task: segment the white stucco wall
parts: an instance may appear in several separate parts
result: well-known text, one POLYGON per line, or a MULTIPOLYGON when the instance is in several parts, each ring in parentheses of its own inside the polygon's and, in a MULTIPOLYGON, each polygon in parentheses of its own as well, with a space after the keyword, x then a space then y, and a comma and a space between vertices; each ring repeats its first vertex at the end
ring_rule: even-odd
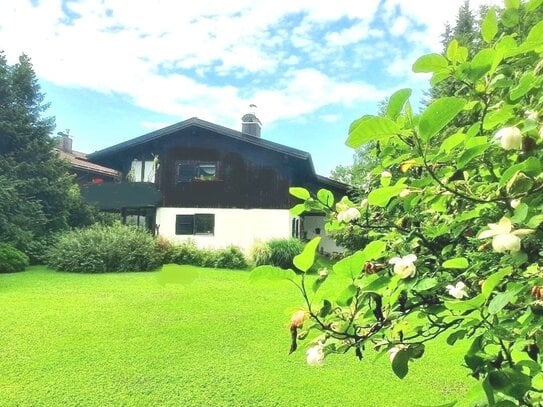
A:
POLYGON ((325 217, 317 215, 304 215, 303 218, 303 228, 305 235, 307 239, 311 239, 317 236, 321 237, 320 247, 319 245, 320 250, 327 254, 338 252, 343 252, 345 249, 337 245, 333 239, 326 235, 324 224, 325 224, 325 217), (317 229, 320 229, 320 234, 317 234, 317 229))
POLYGON ((207 208, 157 208, 156 215, 156 223, 159 227, 159 235, 164 237, 174 242, 181 242, 188 239, 192 239, 201 247, 221 248, 230 245, 240 246, 247 254, 256 240, 264 241, 274 238, 291 238, 291 227, 292 217, 287 209, 229 209, 207 208), (195 214, 215 214, 215 227, 213 235, 175 235, 176 215, 192 215, 195 214))

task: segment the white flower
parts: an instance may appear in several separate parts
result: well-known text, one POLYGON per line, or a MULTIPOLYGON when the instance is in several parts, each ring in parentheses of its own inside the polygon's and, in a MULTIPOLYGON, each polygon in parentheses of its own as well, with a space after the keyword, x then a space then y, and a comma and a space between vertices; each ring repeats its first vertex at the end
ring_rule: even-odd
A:
POLYGON ((399 194, 400 199, 401 198, 405 198, 409 195, 410 195, 412 191, 411 190, 406 188, 407 189, 403 189, 399 194))
POLYGON ((508 218, 504 217, 496 224, 488 224, 489 229, 484 231, 479 234, 478 238, 481 239, 492 237, 492 246, 494 250, 499 253, 506 252, 516 252, 520 251, 521 245, 520 238, 517 236, 526 235, 535 232, 531 229, 520 229, 513 232, 511 220, 508 218))
POLYGON ((313 366, 319 366, 323 364, 324 358, 324 347, 321 341, 318 344, 310 348, 306 351, 306 360, 308 365, 313 366))
POLYGON ((337 219, 342 222, 348 223, 354 220, 359 219, 361 215, 359 210, 355 208, 349 208, 339 213, 338 214, 337 219))
POLYGON ((494 138, 498 140, 501 144, 502 148, 506 150, 521 149, 522 145, 522 136, 521 132, 518 128, 513 126, 514 127, 505 127, 501 129, 495 134, 494 138))
POLYGON ((520 199, 515 199, 511 200, 510 204, 511 208, 515 209, 520 206, 521 202, 520 199))
POLYGON ((465 290, 466 286, 465 285, 462 281, 459 282, 455 284, 457 285, 447 285, 446 288, 448 291, 449 295, 450 295, 458 299, 462 299, 464 297, 468 297, 468 295, 465 290))
POLYGON ((361 209, 362 208, 366 208, 364 207, 368 206, 368 198, 367 200, 366 198, 362 200, 360 204, 361 209))
POLYGON ((416 271, 416 267, 413 263, 417 260, 417 256, 413 254, 410 254, 403 257, 395 257, 389 260, 389 264, 394 264, 394 272, 398 275, 403 279, 415 276, 416 271))
POLYGON ((386 178, 391 178, 392 176, 392 174, 388 171, 387 170, 383 171, 380 175, 381 177, 386 178))
POLYGON ((526 117, 528 120, 537 121, 538 119, 538 112, 536 111, 531 110, 527 110, 525 113, 526 117))
POLYGON ((319 276, 321 279, 325 279, 328 275, 329 273, 327 268, 323 268, 319 270, 319 276))

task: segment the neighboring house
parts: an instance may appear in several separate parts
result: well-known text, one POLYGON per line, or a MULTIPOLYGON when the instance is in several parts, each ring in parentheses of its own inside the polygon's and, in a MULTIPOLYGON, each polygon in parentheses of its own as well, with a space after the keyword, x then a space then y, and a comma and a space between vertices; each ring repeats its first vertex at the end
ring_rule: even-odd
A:
POLYGON ((73 141, 67 131, 58 133, 61 137, 59 140, 59 144, 56 150, 60 158, 68 161, 75 176, 75 179, 78 185, 82 186, 91 183, 98 184, 96 183, 111 182, 117 179, 118 175, 117 171, 97 164, 89 161, 86 154, 72 149, 73 141))
POLYGON ((105 210, 121 210, 126 222, 148 228, 158 235, 178 242, 192 237, 199 246, 222 247, 232 244, 248 251, 255 242, 276 238, 300 237, 309 239, 317 235, 323 235, 321 251, 332 252, 340 250, 331 239, 324 236, 324 219, 322 215, 292 216, 288 210, 299 201, 289 195, 289 186, 301 186, 315 192, 322 187, 330 190, 339 198, 347 193, 347 185, 316 174, 309 153, 260 138, 261 124, 253 113, 242 116, 242 133, 196 118, 192 118, 88 155, 90 161, 119 171, 122 182, 87 185, 81 190, 87 201, 105 210))

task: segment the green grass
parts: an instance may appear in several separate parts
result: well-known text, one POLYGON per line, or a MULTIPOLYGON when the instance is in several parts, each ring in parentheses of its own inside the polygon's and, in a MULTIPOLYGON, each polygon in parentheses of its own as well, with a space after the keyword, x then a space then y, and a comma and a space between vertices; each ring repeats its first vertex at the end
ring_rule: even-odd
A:
POLYGON ((377 359, 372 354, 359 363, 353 354, 327 357, 323 367, 308 367, 305 363, 305 343, 297 353, 288 356, 289 340, 288 323, 291 312, 302 303, 293 286, 283 282, 249 282, 247 272, 206 269, 197 269, 198 278, 188 285, 159 285, 156 273, 94 274, 68 274, 35 267, 23 273, 0 275, 0 331, 3 339, 0 348, 0 406, 145 406, 149 405, 194 406, 242 405, 251 406, 406 406, 442 404, 465 392, 471 383, 466 370, 459 367, 464 349, 441 344, 428 347, 426 356, 412 364, 409 375, 403 380, 397 379, 391 371, 387 357, 377 359))

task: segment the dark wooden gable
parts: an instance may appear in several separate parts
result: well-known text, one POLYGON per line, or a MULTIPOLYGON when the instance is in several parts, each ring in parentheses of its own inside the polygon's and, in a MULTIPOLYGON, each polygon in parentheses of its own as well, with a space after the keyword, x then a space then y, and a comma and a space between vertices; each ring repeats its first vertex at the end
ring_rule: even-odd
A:
POLYGON ((170 207, 272 208, 281 209, 290 208, 294 203, 288 192, 289 186, 304 186, 314 189, 325 187, 332 189, 334 193, 344 194, 339 183, 331 183, 324 185, 323 178, 315 175, 310 154, 207 123, 198 119, 188 119, 195 121, 185 126, 172 126, 169 131, 156 132, 90 155, 90 159, 118 170, 126 175, 130 170, 132 160, 150 161, 157 155, 160 163, 155 181, 163 197, 161 206, 170 207))

